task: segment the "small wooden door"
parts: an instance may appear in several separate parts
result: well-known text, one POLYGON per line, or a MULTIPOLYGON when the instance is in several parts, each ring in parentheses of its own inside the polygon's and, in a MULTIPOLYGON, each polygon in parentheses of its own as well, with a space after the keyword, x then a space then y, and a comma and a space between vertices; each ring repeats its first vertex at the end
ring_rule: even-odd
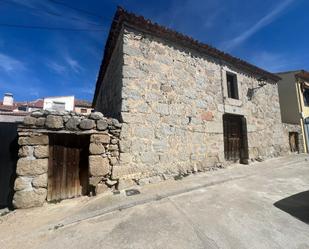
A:
POLYGON ((245 118, 241 116, 224 114, 223 118, 224 136, 224 147, 225 159, 231 161, 235 161, 233 162, 239 161, 242 163, 247 163, 248 155, 246 123, 245 118))
POLYGON ((83 136, 63 134, 53 134, 49 136, 50 141, 49 150, 49 158, 48 181, 48 192, 47 201, 56 201, 75 197, 87 194, 88 190, 88 160, 89 136, 83 136))
POLYGON ((299 152, 299 147, 298 140, 299 142, 298 137, 298 133, 296 132, 289 132, 289 140, 290 148, 291 152, 299 152))

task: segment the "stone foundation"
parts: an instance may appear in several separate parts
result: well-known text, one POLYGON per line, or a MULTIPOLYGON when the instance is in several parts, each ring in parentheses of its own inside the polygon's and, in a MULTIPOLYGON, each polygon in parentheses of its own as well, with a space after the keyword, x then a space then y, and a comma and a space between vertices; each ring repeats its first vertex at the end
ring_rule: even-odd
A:
POLYGON ((13 201, 13 205, 17 208, 25 208, 43 205, 46 201, 48 185, 49 142, 49 134, 66 134, 89 135, 90 139, 89 150, 89 193, 98 194, 110 190, 115 189, 118 183, 117 180, 112 179, 113 166, 119 163, 119 139, 122 125, 115 119, 107 119, 100 113, 96 112, 87 116, 81 115, 71 112, 59 112, 37 111, 24 118, 24 123, 18 129, 20 146, 16 172, 17 176, 14 187, 15 193, 13 201))

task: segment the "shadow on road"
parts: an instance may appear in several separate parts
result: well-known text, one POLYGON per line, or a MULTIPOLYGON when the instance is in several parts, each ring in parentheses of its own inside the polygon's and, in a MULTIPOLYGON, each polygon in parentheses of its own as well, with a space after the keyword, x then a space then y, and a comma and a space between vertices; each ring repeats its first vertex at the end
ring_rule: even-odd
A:
POLYGON ((298 219, 308 224, 309 224, 309 191, 305 191, 299 193, 283 199, 275 203, 274 202, 274 206, 288 213, 298 219))

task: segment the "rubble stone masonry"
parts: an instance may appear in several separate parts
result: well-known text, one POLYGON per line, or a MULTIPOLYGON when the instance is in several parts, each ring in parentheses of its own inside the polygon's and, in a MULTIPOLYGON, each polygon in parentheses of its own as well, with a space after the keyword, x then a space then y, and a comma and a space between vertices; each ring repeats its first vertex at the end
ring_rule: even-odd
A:
POLYGON ((89 115, 80 115, 73 112, 61 112, 35 111, 29 116, 25 117, 23 125, 20 126, 18 131, 19 135, 19 158, 16 171, 17 176, 14 188, 15 192, 13 203, 16 208, 25 208, 37 206, 41 206, 46 201, 48 185, 49 138, 49 134, 66 134, 89 135, 90 144, 89 147, 89 187, 95 191, 95 195, 111 189, 115 189, 118 183, 117 180, 112 179, 112 170, 113 166, 119 163, 119 138, 122 125, 115 119, 107 119, 100 113, 96 112, 89 115))
POLYGON ((273 82, 269 82, 263 87, 257 90, 251 101, 247 97, 248 88, 258 87, 259 82, 257 77, 239 70, 234 66, 207 56, 199 52, 153 36, 135 29, 126 27, 120 35, 117 47, 114 51, 107 70, 108 73, 110 68, 117 68, 117 73, 121 72, 121 77, 113 78, 110 73, 105 74, 98 96, 96 104, 96 109, 106 114, 121 113, 119 118, 123 123, 120 142, 120 164, 115 166, 112 173, 115 179, 120 179, 124 186, 136 183, 140 184, 163 180, 176 175, 208 170, 217 167, 228 164, 224 157, 223 114, 227 113, 242 115, 246 118, 248 135, 249 156, 251 160, 275 157, 288 152, 288 138, 284 133, 281 121, 277 85, 273 82), (239 94, 239 100, 227 98, 226 72, 231 72, 237 75, 239 94), (121 96, 121 102, 116 97, 118 111, 113 110, 115 103, 104 105, 106 99, 113 101, 110 95, 121 96), (112 84, 115 92, 105 89, 112 84))

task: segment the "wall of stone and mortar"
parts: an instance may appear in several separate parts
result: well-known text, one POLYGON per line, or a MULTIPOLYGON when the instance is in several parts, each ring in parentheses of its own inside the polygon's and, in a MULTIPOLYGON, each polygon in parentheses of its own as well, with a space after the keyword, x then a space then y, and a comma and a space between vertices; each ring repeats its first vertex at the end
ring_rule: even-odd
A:
POLYGON ((259 85, 257 79, 228 64, 211 58, 198 52, 126 27, 122 35, 123 40, 122 97, 121 113, 123 122, 120 144, 120 164, 113 169, 114 178, 120 178, 125 185, 137 183, 141 184, 166 179, 175 175, 207 170, 228 164, 224 158, 223 123, 222 117, 224 113, 243 115, 247 118, 249 154, 251 160, 268 158, 286 154, 288 150, 288 138, 284 135, 280 113, 277 85, 270 83, 258 90, 250 102, 246 96, 248 89, 259 85), (237 74, 240 100, 227 99, 226 78, 226 70, 237 74))
POLYGON ((19 158, 16 171, 17 177, 15 181, 13 204, 16 208, 25 208, 44 205, 47 196, 49 148, 49 134, 65 134, 88 135, 90 140, 89 149, 89 192, 96 194, 115 189, 119 181, 112 179, 112 170, 113 166, 119 163, 119 140, 121 128, 121 124, 115 119, 108 119, 104 117, 102 113, 96 112, 89 115, 83 115, 70 112, 61 112, 35 111, 29 116, 25 117, 23 124, 18 128, 20 150, 19 148, 19 158))

